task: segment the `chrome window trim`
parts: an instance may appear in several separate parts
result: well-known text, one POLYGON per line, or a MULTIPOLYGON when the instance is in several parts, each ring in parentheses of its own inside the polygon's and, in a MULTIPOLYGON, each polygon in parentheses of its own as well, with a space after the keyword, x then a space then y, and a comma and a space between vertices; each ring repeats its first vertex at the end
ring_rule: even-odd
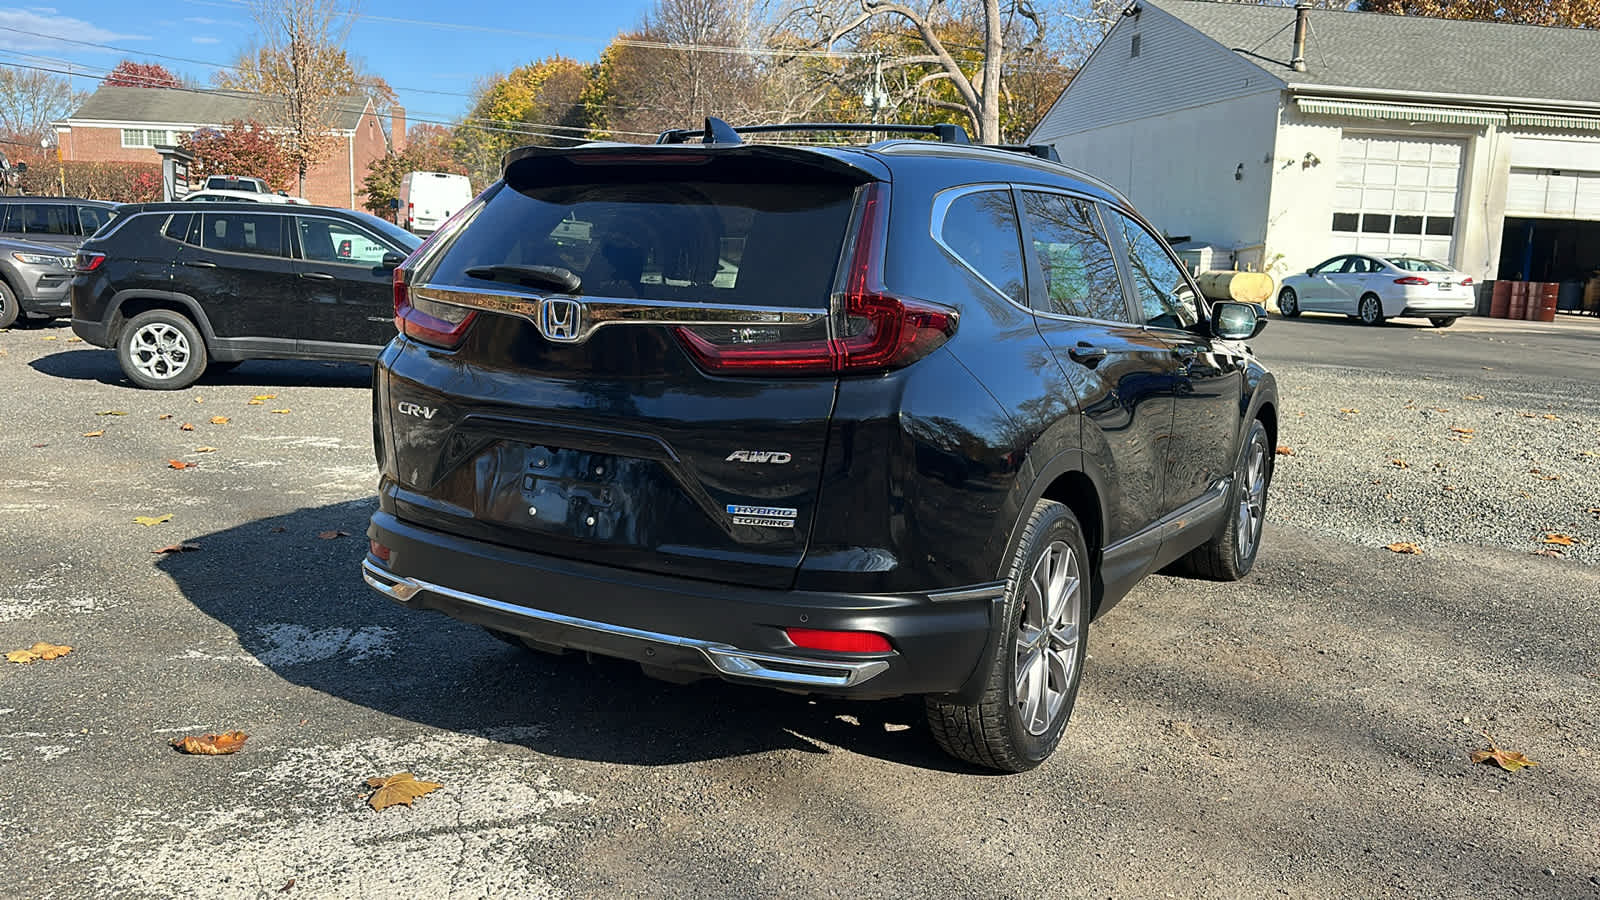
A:
POLYGON ((412 296, 433 302, 513 316, 540 327, 543 311, 549 301, 576 302, 582 310, 571 339, 562 342, 583 343, 599 328, 614 325, 669 325, 676 326, 759 325, 797 326, 812 325, 830 315, 827 308, 762 307, 732 304, 709 304, 643 299, 593 297, 556 293, 542 295, 533 292, 487 289, 464 290, 456 287, 424 283, 411 287, 412 296))
MULTIPOLYGON (((930 221, 930 236, 936 244, 999 296, 1015 305, 1022 306, 1016 300, 997 286, 943 240, 942 231, 950 206, 956 201, 971 194, 986 192, 1001 192, 1011 195, 1012 185, 1008 183, 981 183, 950 188, 935 194, 930 221)), ((1020 230, 1020 214, 1016 209, 1015 198, 1012 197, 1013 212, 1018 222, 1018 251, 1022 254, 1024 291, 1027 292, 1026 249, 1022 244, 1022 236, 1020 230)))

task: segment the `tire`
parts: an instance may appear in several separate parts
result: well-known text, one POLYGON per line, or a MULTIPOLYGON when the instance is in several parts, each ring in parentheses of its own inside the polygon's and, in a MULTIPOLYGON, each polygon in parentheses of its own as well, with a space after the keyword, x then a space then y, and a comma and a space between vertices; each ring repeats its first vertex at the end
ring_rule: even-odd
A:
POLYGON ((10 328, 18 320, 20 313, 20 306, 15 294, 4 281, 0 281, 0 329, 10 328))
POLYGON ((118 360, 125 374, 139 387, 158 390, 176 390, 186 388, 195 382, 206 369, 208 355, 202 336, 193 322, 183 314, 165 309, 154 309, 136 315, 124 325, 117 346, 118 360))
POLYGON ((1080 683, 1086 652, 1093 576, 1082 530, 1071 509, 1060 503, 1041 499, 1028 518, 1008 572, 1001 617, 981 697, 970 705, 929 697, 924 701, 932 737, 945 752, 970 764, 1007 772, 1022 772, 1036 767, 1054 751, 1070 718, 1080 683), (1042 593, 1039 587, 1041 575, 1047 584, 1042 593), (1019 685, 1018 669, 1026 669, 1019 685))
POLYGON ((1238 581, 1251 571, 1260 547, 1274 458, 1265 426, 1259 419, 1252 421, 1237 462, 1228 497, 1227 514, 1217 534, 1183 558, 1173 568, 1175 573, 1218 581, 1238 581))
POLYGON ((1285 318, 1295 318, 1300 316, 1301 311, 1298 305, 1297 293, 1290 287, 1284 287, 1280 293, 1278 299, 1279 314, 1285 318))
POLYGON ((1358 318, 1364 324, 1370 326, 1381 326, 1385 320, 1381 299, 1377 295, 1369 293, 1362 296, 1359 301, 1358 308, 1358 318))
POLYGON ((1457 317, 1430 317, 1430 321, 1435 328, 1447 328, 1452 326, 1455 322, 1457 317))

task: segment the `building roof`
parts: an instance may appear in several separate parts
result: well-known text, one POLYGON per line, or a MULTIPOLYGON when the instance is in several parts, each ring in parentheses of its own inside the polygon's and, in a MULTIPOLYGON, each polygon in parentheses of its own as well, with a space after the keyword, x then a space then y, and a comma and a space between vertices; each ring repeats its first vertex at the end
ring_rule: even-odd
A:
MULTIPOLYGON (((95 121, 190 126, 214 126, 237 120, 269 121, 282 101, 249 92, 213 90, 100 86, 65 122, 95 121)), ((350 96, 340 100, 334 128, 347 131, 356 129, 368 102, 364 96, 350 96)))
POLYGON ((1171 14, 1228 49, 1245 50, 1239 56, 1293 86, 1353 88, 1376 92, 1391 91, 1436 95, 1507 98, 1593 105, 1600 99, 1600 30, 1593 30, 1389 15, 1317 8, 1310 11, 1305 73, 1290 69, 1296 13, 1292 7, 1205 0, 1139 0, 1171 14))

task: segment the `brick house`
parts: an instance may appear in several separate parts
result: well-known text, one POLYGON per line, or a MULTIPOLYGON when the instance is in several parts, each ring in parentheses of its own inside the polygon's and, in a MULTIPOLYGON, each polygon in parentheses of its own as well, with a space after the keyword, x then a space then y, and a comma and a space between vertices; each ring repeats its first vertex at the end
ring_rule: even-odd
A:
MULTIPOLYGON (((159 163, 155 145, 175 145, 182 134, 236 120, 268 121, 273 107, 270 100, 245 92, 101 86, 69 117, 53 124, 64 160, 159 163)), ((341 105, 334 128, 335 146, 326 158, 308 171, 302 195, 313 203, 359 209, 363 182, 371 162, 384 156, 390 144, 371 101, 364 97, 349 97, 341 105)), ((394 115, 395 134, 405 134, 404 113, 397 108, 394 115)), ((273 185, 273 189, 296 193, 294 184, 273 185)))

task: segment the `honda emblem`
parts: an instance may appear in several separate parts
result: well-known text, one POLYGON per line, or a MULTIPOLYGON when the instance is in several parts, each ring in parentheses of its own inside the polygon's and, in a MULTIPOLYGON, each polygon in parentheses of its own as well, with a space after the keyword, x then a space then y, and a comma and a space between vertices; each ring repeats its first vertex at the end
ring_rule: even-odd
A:
POLYGON ((538 320, 538 327, 542 335, 551 342, 574 343, 581 341, 583 309, 582 302, 567 298, 544 298, 540 306, 538 320))

